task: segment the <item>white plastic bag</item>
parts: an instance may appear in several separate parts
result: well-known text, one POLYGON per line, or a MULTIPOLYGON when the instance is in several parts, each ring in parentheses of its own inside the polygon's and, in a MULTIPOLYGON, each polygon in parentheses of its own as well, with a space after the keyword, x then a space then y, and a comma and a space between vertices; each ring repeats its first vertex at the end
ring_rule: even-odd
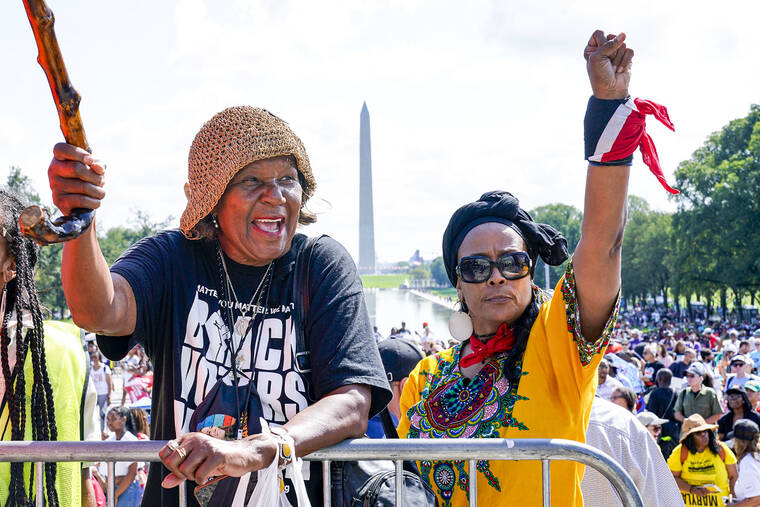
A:
MULTIPOLYGON (((282 475, 278 467, 278 456, 272 462, 267 468, 257 471, 257 483, 246 507, 297 507, 290 504, 282 487, 282 475)), ((298 507, 311 507, 305 487, 302 472, 303 460, 296 458, 285 470, 287 476, 294 485, 298 507)), ((232 505, 237 506, 243 504, 251 473, 249 473, 241 477, 232 505)), ((267 422, 261 419, 262 434, 270 431, 267 422)))

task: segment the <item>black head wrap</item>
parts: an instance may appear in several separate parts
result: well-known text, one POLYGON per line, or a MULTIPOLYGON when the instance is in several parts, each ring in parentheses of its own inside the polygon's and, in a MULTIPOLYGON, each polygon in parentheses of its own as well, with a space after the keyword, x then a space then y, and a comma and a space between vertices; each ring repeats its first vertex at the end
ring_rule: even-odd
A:
POLYGON ((457 263, 457 252, 466 234, 477 225, 490 222, 502 223, 514 229, 525 241, 532 262, 531 277, 539 255, 548 265, 559 265, 569 257, 567 242, 564 236, 552 226, 535 222, 528 212, 520 208, 518 199, 508 192, 500 191, 492 191, 483 194, 478 200, 462 206, 452 215, 443 237, 443 261, 449 280, 456 286, 457 276, 455 270, 457 263))

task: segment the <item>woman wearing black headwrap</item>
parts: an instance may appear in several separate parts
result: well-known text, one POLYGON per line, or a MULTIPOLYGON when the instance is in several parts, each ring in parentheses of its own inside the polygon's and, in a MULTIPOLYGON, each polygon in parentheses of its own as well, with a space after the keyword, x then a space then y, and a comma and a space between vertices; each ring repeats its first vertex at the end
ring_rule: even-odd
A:
MULTIPOLYGON (((596 370, 616 318, 619 298, 622 240, 625 221, 629 160, 601 166, 589 164, 582 236, 571 262, 552 296, 533 284, 533 271, 539 256, 549 265, 559 265, 569 257, 565 238, 553 227, 535 222, 510 192, 487 192, 476 201, 462 206, 453 214, 443 237, 443 259, 450 281, 456 286, 462 310, 452 320, 451 333, 464 343, 422 360, 410 375, 402 394, 399 434, 411 438, 565 438, 583 442, 596 386, 596 370)), ((541 505, 541 468, 539 462, 481 461, 477 464, 478 505, 541 505)), ((624 35, 608 37, 598 30, 586 46, 588 70, 595 96, 605 102, 626 97, 632 52, 623 45, 624 35)), ((420 469, 438 495, 442 505, 466 505, 473 472, 467 468, 467 455, 460 461, 420 462, 420 469)), ((563 505, 583 505, 579 487, 583 467, 571 461, 553 461, 551 467, 551 498, 563 505)))

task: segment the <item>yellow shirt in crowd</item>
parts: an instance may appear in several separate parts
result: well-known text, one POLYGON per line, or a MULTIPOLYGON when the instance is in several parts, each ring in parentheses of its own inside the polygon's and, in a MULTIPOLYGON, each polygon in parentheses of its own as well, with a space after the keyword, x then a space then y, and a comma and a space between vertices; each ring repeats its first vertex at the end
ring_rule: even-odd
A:
MULTIPOLYGON (((616 320, 619 298, 598 342, 588 343, 581 337, 572 264, 570 262, 551 299, 546 298, 531 331, 523 358, 516 367, 521 369, 519 385, 512 385, 501 371, 507 354, 491 358, 473 380, 464 379, 458 367, 461 344, 422 360, 410 374, 401 398, 401 418, 398 429, 401 438, 559 438, 585 442, 585 435, 597 382, 597 367, 616 320)), ((537 461, 479 461, 477 479, 478 504, 487 506, 506 505, 542 506, 541 462, 537 461)), ((467 505, 470 478, 467 469, 467 455, 460 461, 418 462, 421 473, 439 497, 442 507, 467 505)), ((583 506, 580 484, 583 474, 583 465, 570 461, 551 461, 551 495, 554 505, 583 506)))
POLYGON ((737 458, 727 445, 718 440, 718 444, 725 450, 725 464, 719 455, 715 455, 708 449, 696 454, 689 453, 683 464, 681 462, 681 443, 672 452, 667 462, 670 470, 681 473, 681 478, 690 485, 699 486, 714 484, 720 488, 720 492, 702 497, 681 491, 685 506, 714 506, 721 507, 725 505, 721 498, 730 494, 726 465, 737 464, 737 458))

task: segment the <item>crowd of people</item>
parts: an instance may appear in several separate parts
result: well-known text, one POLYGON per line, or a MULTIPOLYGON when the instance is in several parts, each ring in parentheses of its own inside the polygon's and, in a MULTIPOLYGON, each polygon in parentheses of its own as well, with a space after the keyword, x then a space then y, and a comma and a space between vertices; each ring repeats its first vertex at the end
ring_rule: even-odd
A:
MULTIPOLYGON (((742 506, 758 505, 757 379, 753 374, 758 343, 753 324, 706 326, 668 319, 646 313, 620 311, 620 271, 629 176, 634 150, 641 148, 647 165, 669 191, 643 118, 650 114, 672 129, 665 107, 647 100, 630 98, 628 88, 633 54, 624 35, 596 30, 583 50, 592 91, 583 125, 587 166, 582 236, 572 257, 563 234, 550 225, 536 222, 511 192, 489 191, 454 211, 443 234, 443 265, 459 300, 448 324, 453 343, 424 326, 418 335, 402 324, 386 339, 372 330, 356 266, 347 251, 331 237, 296 234, 296 227, 317 220, 306 205, 317 185, 304 145, 286 122, 264 109, 242 106, 226 108, 203 125, 190 146, 186 202, 178 230, 163 231, 137 242, 110 267, 100 249, 94 225, 64 245, 61 266, 63 290, 74 322, 98 336, 87 343, 88 359, 78 342, 63 355, 66 334, 43 322, 32 276, 38 248, 18 230, 21 203, 3 194, 0 249, 3 290, 3 315, 0 360, 10 431, 3 439, 57 440, 87 419, 81 407, 89 406, 106 438, 117 442, 148 438, 169 442, 158 452, 162 464, 118 463, 115 472, 117 505, 177 505, 179 488, 184 488, 190 505, 249 505, 266 488, 281 506, 321 505, 324 487, 320 463, 300 464, 299 457, 371 430, 387 405, 399 438, 525 438, 574 440, 598 447, 626 466, 647 505, 720 505, 732 494, 742 506), (571 259, 553 292, 532 283, 538 259, 554 267, 571 259), (120 401, 112 399, 115 377, 107 360, 121 361, 123 393, 120 401), (150 397, 150 420, 137 404, 150 397)), ((434 461, 421 458, 415 471, 443 507, 466 505, 475 483, 480 504, 542 504, 542 467, 509 460, 480 460, 469 470, 466 459, 434 461)), ((83 149, 62 142, 56 146, 48 174, 55 205, 65 214, 82 208, 97 209, 104 198, 105 164, 83 149)), ((577 462, 560 460, 551 463, 550 498, 568 506, 614 505, 618 500, 611 488, 577 462)), ((45 495, 48 505, 79 505, 78 467, 45 466, 45 495)), ((1 492, 11 505, 28 505, 34 490, 30 466, 16 463, 0 470, 1 492)), ((103 469, 86 467, 81 472, 82 490, 102 499, 103 469)), ((333 498, 342 498, 347 483, 333 481, 333 498)))
POLYGON ((654 307, 637 307, 622 313, 598 372, 598 395, 637 415, 656 441, 688 505, 722 505, 725 497, 745 498, 760 496, 760 475, 753 459, 758 458, 757 435, 760 424, 760 322, 755 317, 744 321, 705 320, 654 307))
MULTIPOLYGON (((130 441, 150 439, 149 419, 153 375, 152 366, 142 347, 135 345, 121 361, 108 361, 98 347, 95 334, 87 333, 84 338, 87 355, 90 359, 90 378, 97 394, 97 406, 102 440, 130 441), (117 399, 111 397, 120 390, 123 394, 117 399), (120 372, 120 381, 116 382, 115 372, 120 372)), ((119 505, 126 507, 140 506, 146 482, 149 463, 136 463, 115 462, 115 493, 119 505)), ((106 505, 106 491, 107 463, 101 462, 90 467, 92 492, 95 503, 98 507, 106 505)))

